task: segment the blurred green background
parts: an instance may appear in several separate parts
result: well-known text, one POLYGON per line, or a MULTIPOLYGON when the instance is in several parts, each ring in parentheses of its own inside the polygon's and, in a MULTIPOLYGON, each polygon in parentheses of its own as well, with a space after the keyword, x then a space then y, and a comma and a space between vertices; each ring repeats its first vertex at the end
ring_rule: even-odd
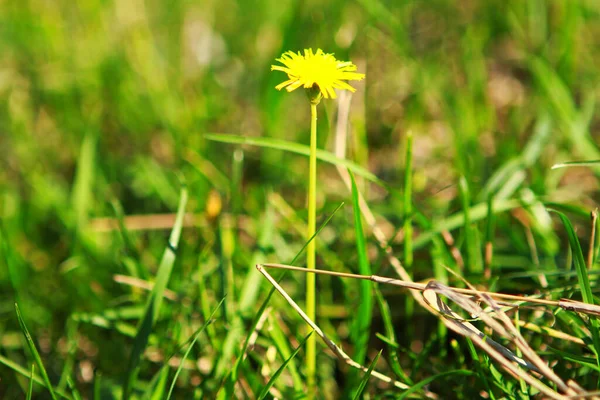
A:
MULTIPOLYGON (((387 189, 360 179, 358 184, 402 259, 403 189, 406 131, 414 132, 413 200, 421 219, 416 219, 414 277, 448 279, 440 265, 457 266, 434 226, 449 227, 468 265, 464 273, 472 282, 484 282, 482 248, 487 231, 485 204, 491 195, 507 206, 495 219, 493 280, 499 289, 533 291, 540 286, 559 287, 574 282, 572 274, 541 276, 542 271, 567 271, 570 267, 569 251, 542 205, 568 204, 583 237, 589 229, 586 216, 597 200, 597 169, 549 170, 554 162, 600 158, 597 144, 600 44, 600 2, 594 0, 386 1, 205 0, 195 1, 79 1, 3 0, 0 7, 0 355, 29 370, 31 361, 13 306, 17 300, 53 383, 66 393, 69 378, 86 399, 95 389, 108 398, 118 395, 147 291, 115 280, 115 274, 153 281, 179 201, 181 183, 186 182, 190 197, 185 211, 195 216, 187 219, 169 286, 177 301, 166 301, 142 365, 138 393, 144 392, 168 355, 189 338, 229 289, 224 314, 216 318, 212 332, 190 356, 195 362, 177 382, 178 398, 215 397, 224 373, 213 368, 220 362, 233 366, 235 352, 223 354, 222 335, 229 330, 233 313, 242 316, 246 330, 269 286, 254 275, 254 262, 289 262, 303 246, 307 158, 264 147, 232 145, 206 140, 206 133, 223 133, 308 144, 309 110, 305 94, 278 92, 274 88, 286 76, 269 68, 284 51, 317 47, 356 64, 367 80, 357 83, 350 110, 347 157, 388 183, 387 189), (480 203, 483 211, 472 215, 475 238, 451 217, 480 203), (148 214, 136 228, 126 219, 127 229, 106 229, 106 219, 148 214), (239 295, 250 276, 256 284, 250 309, 239 306, 239 295)), ((404 327, 405 294, 388 289, 400 343, 407 351, 400 361, 414 380, 464 365, 458 356, 443 357, 450 339, 438 331, 436 320, 419 310, 409 331, 404 327), (441 358, 430 365, 417 357, 426 342, 425 358, 431 351, 441 358)), ((357 263, 350 196, 332 165, 319 163, 319 224, 343 201, 347 202, 322 233, 319 268, 352 270, 357 263)), ((357 296, 356 283, 323 278, 319 300, 325 329, 345 344, 357 296)), ((0 366, 0 398, 23 398, 29 380, 2 362, 0 366)), ((319 146, 332 152, 338 103, 325 100, 320 108, 319 146)), ((324 351, 321 375, 323 392, 334 399, 346 384, 338 365, 324 351)), ((250 388, 261 387, 260 369, 275 361, 268 358, 268 334, 244 371, 250 388)), ((284 320, 286 335, 301 339, 304 325, 285 303, 273 298, 273 321, 284 320)), ((394 276, 375 241, 368 237, 373 273, 394 276)), ((303 276, 288 275, 286 288, 301 301, 303 276)), ((466 378, 453 382, 470 398, 482 388, 466 378)), ((383 346, 374 335, 381 323, 375 315, 370 355, 383 346)), ((47 395, 39 384, 34 391, 42 398, 47 395)))

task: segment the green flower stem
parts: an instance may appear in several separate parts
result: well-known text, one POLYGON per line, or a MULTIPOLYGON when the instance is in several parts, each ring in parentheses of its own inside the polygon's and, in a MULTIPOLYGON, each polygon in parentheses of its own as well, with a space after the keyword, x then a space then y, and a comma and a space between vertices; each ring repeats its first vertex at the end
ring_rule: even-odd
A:
POLYGON ((412 237, 413 233, 412 216, 413 212, 412 207, 412 171, 413 167, 412 162, 412 145, 413 139, 412 132, 408 130, 406 138, 405 168, 404 185, 404 264, 412 274, 413 254, 413 250, 412 237))
MULTIPOLYGON (((308 228, 307 237, 309 241, 314 236, 316 229, 316 178, 317 160, 316 156, 317 146, 317 108, 318 102, 311 101, 311 127, 310 144, 309 167, 308 211, 308 228)), ((313 398, 315 393, 316 381, 316 335, 311 335, 306 342, 306 370, 308 385, 309 398, 313 398)), ((306 311, 308 316, 311 320, 316 322, 315 317, 316 302, 315 297, 315 284, 316 274, 309 273, 306 277, 306 311)), ((307 269, 315 269, 315 243, 316 237, 308 243, 306 250, 307 258, 307 269)))

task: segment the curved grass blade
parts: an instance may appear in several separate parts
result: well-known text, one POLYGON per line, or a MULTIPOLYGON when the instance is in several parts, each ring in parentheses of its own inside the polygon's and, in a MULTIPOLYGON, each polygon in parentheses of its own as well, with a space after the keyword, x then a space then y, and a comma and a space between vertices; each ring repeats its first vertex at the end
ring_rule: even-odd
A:
POLYGON ((225 299, 223 298, 218 304, 208 318, 197 332, 194 337, 193 341, 189 345, 185 352, 177 369, 173 378, 168 394, 166 398, 168 400, 170 399, 176 383, 177 379, 190 352, 193 347, 198 339, 200 335, 211 322, 215 314, 221 306, 225 299))
POLYGON ((181 190, 181 194, 176 219, 170 237, 159 266, 154 287, 147 301, 143 318, 138 326, 131 355, 130 354, 129 364, 123 391, 123 399, 127 400, 130 395, 130 391, 136 381, 139 363, 141 357, 147 345, 153 327, 158 317, 163 298, 163 293, 169 280, 176 257, 176 251, 179 241, 183 225, 183 220, 188 197, 188 192, 185 186, 181 190))
MULTIPOLYGON (((308 146, 303 145, 287 141, 270 138, 250 137, 226 134, 205 134, 204 138, 212 141, 235 144, 245 144, 286 151, 306 156, 309 156, 310 150, 308 146)), ((317 151, 317 158, 322 161, 339 166, 342 166, 350 170, 354 173, 386 188, 388 185, 366 169, 348 160, 339 158, 327 151, 319 149, 317 151)))
POLYGON ((600 368, 598 365, 594 364, 595 360, 593 358, 580 355, 570 352, 562 351, 558 349, 548 346, 548 350, 553 353, 567 361, 575 362, 593 370, 600 373, 600 368))
POLYGON ((566 229, 571 247, 573 252, 578 275, 578 280, 580 285, 583 301, 589 304, 594 304, 594 302, 587 272, 585 260, 578 238, 570 221, 566 216, 566 215, 558 211, 550 209, 550 211, 557 213, 566 229))
MULTIPOLYGON (((590 285, 585 259, 578 238, 570 221, 565 214, 553 209, 549 209, 549 211, 556 213, 560 218, 567 232, 570 244, 575 262, 579 284, 582 295, 583 301, 588 304, 595 304, 590 285)), ((600 366, 600 329, 599 331, 600 324, 596 318, 591 318, 590 321, 591 326, 590 329, 592 336, 594 351, 598 365, 600 366)))
POLYGON ((53 400, 58 400, 54 391, 48 375, 37 349, 23 319, 19 308, 17 303, 15 303, 15 308, 20 327, 27 341, 27 343, 32 354, 35 362, 40 370, 40 372, 47 388, 53 400))
POLYGON ((354 396, 354 400, 360 400, 362 394, 365 389, 370 378, 371 374, 375 367, 381 355, 383 350, 380 350, 379 352, 370 365, 365 375, 361 381, 359 386, 354 396))
POLYGON ((401 394, 398 398, 398 400, 401 400, 406 398, 410 395, 420 390, 427 385, 437 379, 442 378, 449 375, 464 375, 468 376, 475 375, 473 371, 458 369, 460 370, 456 370, 448 371, 434 375, 423 380, 412 386, 401 394))
POLYGON ((311 331, 299 344, 298 346, 290 356, 289 358, 284 361, 284 362, 275 373, 263 388, 259 394, 257 398, 260 400, 264 399, 267 395, 272 387, 279 376, 283 372, 285 368, 293 359, 304 345, 308 339, 313 333, 315 331, 311 331))

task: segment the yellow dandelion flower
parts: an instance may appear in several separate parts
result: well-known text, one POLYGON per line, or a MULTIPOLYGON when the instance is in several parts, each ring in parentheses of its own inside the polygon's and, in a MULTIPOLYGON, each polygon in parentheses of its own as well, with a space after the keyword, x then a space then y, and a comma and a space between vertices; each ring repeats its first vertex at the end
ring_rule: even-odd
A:
POLYGON ((288 76, 288 80, 276 86, 277 91, 283 88, 290 92, 302 86, 307 89, 311 89, 316 85, 321 94, 326 98, 336 98, 335 89, 343 89, 355 92, 356 89, 349 85, 346 81, 351 80, 364 80, 365 74, 354 72, 358 68, 350 61, 345 62, 337 60, 333 54, 326 54, 319 48, 314 54, 312 49, 304 49, 304 55, 290 51, 284 53, 281 58, 277 59, 284 66, 274 65, 270 69, 285 72, 288 76))

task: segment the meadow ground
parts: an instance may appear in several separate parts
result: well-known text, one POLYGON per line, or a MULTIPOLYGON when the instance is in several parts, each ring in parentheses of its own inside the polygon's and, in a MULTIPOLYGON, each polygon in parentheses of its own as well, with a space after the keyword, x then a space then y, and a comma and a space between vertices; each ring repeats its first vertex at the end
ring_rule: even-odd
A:
MULTIPOLYGON (((436 283, 419 292, 388 284, 324 275, 317 276, 317 326, 353 360, 346 362, 317 335, 317 398, 550 398, 595 392, 600 384, 600 328, 590 303, 596 303, 598 243, 594 215, 598 197, 598 166, 595 162, 551 168, 557 163, 599 160, 600 1, 488 0, 449 1, 317 0, 77 1, 7 0, 0 2, 0 399, 304 398, 309 380, 304 360, 308 324, 255 266, 267 262, 305 267, 310 109, 305 93, 274 90, 286 75, 269 69, 284 51, 321 48, 355 64, 367 79, 353 83, 357 92, 321 101, 317 128, 319 153, 316 201, 316 264, 318 269, 436 283), (472 288, 535 298, 501 298, 453 289, 472 288)), ((302 310, 305 306, 306 273, 264 267, 302 310)))

